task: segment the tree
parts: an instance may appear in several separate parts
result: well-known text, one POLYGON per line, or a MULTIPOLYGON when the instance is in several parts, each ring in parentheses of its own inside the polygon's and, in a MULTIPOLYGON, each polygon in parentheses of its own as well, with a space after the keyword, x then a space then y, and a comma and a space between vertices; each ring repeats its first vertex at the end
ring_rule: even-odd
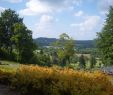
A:
POLYGON ((15 48, 17 51, 17 60, 21 62, 28 62, 29 59, 33 56, 33 52, 35 48, 35 44, 33 42, 32 35, 32 31, 28 30, 26 26, 24 24, 20 23, 16 23, 14 26, 14 32, 13 30, 14 34, 11 38, 11 41, 15 44, 15 48))
POLYGON ((85 68, 86 66, 85 58, 84 55, 81 55, 79 58, 80 69, 81 68, 85 68))
POLYGON ((99 34, 98 32, 97 45, 98 49, 99 49, 102 61, 105 65, 113 65, 113 7, 110 7, 109 12, 107 16, 106 21, 102 30, 99 34))
POLYGON ((5 10, 5 11, 1 13, 0 22, 0 48, 1 50, 5 49, 8 53, 10 57, 13 52, 16 56, 15 55, 13 59, 15 59, 20 62, 25 63, 29 62, 30 59, 33 55, 33 51, 35 50, 36 46, 33 42, 32 35, 32 31, 28 29, 27 28, 24 24, 23 21, 23 19, 18 16, 20 15, 16 14, 16 12, 10 9, 9 9, 5 10))
POLYGON ((65 53, 63 49, 58 49, 58 54, 59 62, 62 64, 60 64, 62 67, 66 65, 66 60, 65 53))
POLYGON ((52 55, 52 63, 54 64, 58 64, 58 57, 57 52, 54 51, 52 55))
POLYGON ((70 59, 72 55, 73 56, 75 52, 74 47, 75 49, 75 44, 72 38, 71 38, 65 33, 64 33, 60 35, 60 39, 54 43, 55 46, 53 47, 58 47, 58 56, 60 60, 61 64, 66 65, 66 62, 70 63, 70 59))
POLYGON ((96 58, 92 55, 91 54, 90 61, 90 68, 94 68, 94 67, 96 64, 96 58))
POLYGON ((13 27, 15 23, 23 23, 23 19, 18 17, 20 16, 17 14, 16 13, 16 12, 10 9, 9 9, 5 10, 5 11, 1 13, 0 22, 0 36, 1 40, 0 38, 1 42, 1 46, 0 44, 1 48, 3 45, 8 51, 10 54, 12 52, 13 44, 10 39, 11 39, 11 38, 14 33, 13 32, 14 28, 13 27))

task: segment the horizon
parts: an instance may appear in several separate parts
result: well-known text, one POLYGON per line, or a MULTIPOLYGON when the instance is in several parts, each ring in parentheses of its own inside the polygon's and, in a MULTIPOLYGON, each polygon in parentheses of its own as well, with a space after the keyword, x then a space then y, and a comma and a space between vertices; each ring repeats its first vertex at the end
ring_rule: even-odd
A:
POLYGON ((75 40, 93 40, 96 38, 97 32, 101 32, 103 25, 104 24, 107 12, 108 12, 109 6, 113 6, 113 0, 71 0, 29 0, 0 0, 0 13, 4 11, 6 9, 11 8, 11 9, 16 11, 20 16, 24 18, 24 21, 23 21, 28 28, 29 29, 33 31, 33 39, 41 37, 52 38, 58 38, 60 34, 65 33, 67 34, 75 40))
MULTIPOLYGON (((58 39, 60 38, 56 38, 44 37, 38 37, 36 38, 32 38, 35 40, 40 38, 44 39, 42 38, 53 39, 58 39)), ((72 39, 75 41, 94 41, 96 39, 88 40, 89 39, 85 40, 80 40, 72 39)))

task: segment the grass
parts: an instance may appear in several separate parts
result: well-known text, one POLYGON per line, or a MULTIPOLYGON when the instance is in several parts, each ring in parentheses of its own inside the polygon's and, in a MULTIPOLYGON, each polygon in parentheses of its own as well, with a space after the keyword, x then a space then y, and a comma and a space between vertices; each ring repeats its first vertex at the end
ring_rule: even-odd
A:
MULTIPOLYGON (((10 72, 15 71, 19 68, 20 64, 20 63, 15 62, 11 61, 4 60, 0 61, 2 62, 2 65, 0 65, 0 70, 5 71, 9 72, 8 71, 10 72)), ((69 67, 71 67, 76 70, 77 69, 79 69, 79 62, 75 63, 73 63, 69 64, 69 67)), ((86 61, 87 65, 86 63, 86 69, 90 69, 90 62, 88 61, 86 61)), ((98 59, 95 67, 96 68, 94 69, 99 68, 100 59, 99 61, 98 59)), ((68 66, 68 65, 67 64, 67 66, 68 66)))
POLYGON ((2 65, 0 65, 0 70, 7 72, 13 72, 17 70, 20 65, 19 63, 10 61, 1 61, 2 65))
MULTIPOLYGON (((75 63, 72 63, 66 66, 68 66, 73 67, 75 70, 81 68, 79 66, 79 62, 75 63)), ((99 60, 95 60, 97 61, 95 67, 94 65, 94 69, 96 69, 100 68, 100 66, 101 61, 99 60)), ((90 66, 90 61, 88 61, 90 60, 86 61, 86 69, 89 69, 87 70, 91 69, 90 66)), ((104 64, 101 65, 102 67, 103 65, 104 64)))

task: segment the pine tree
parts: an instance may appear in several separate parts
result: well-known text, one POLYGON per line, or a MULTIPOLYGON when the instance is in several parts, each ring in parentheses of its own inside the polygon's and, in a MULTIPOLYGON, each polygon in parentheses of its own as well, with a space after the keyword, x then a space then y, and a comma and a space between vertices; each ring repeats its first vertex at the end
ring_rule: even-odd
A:
POLYGON ((90 68, 94 68, 94 67, 96 64, 96 59, 93 54, 92 56, 91 54, 90 61, 90 68))
POLYGON ((79 62, 80 68, 85 68, 86 66, 85 58, 84 55, 81 55, 79 58, 79 62))

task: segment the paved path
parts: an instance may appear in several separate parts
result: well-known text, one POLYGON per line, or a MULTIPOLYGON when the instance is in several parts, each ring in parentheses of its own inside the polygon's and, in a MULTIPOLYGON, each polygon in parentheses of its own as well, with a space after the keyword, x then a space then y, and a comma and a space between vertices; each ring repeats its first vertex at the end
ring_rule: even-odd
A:
POLYGON ((8 87, 4 85, 1 85, 0 83, 0 95, 21 95, 15 92, 10 91, 8 87))

